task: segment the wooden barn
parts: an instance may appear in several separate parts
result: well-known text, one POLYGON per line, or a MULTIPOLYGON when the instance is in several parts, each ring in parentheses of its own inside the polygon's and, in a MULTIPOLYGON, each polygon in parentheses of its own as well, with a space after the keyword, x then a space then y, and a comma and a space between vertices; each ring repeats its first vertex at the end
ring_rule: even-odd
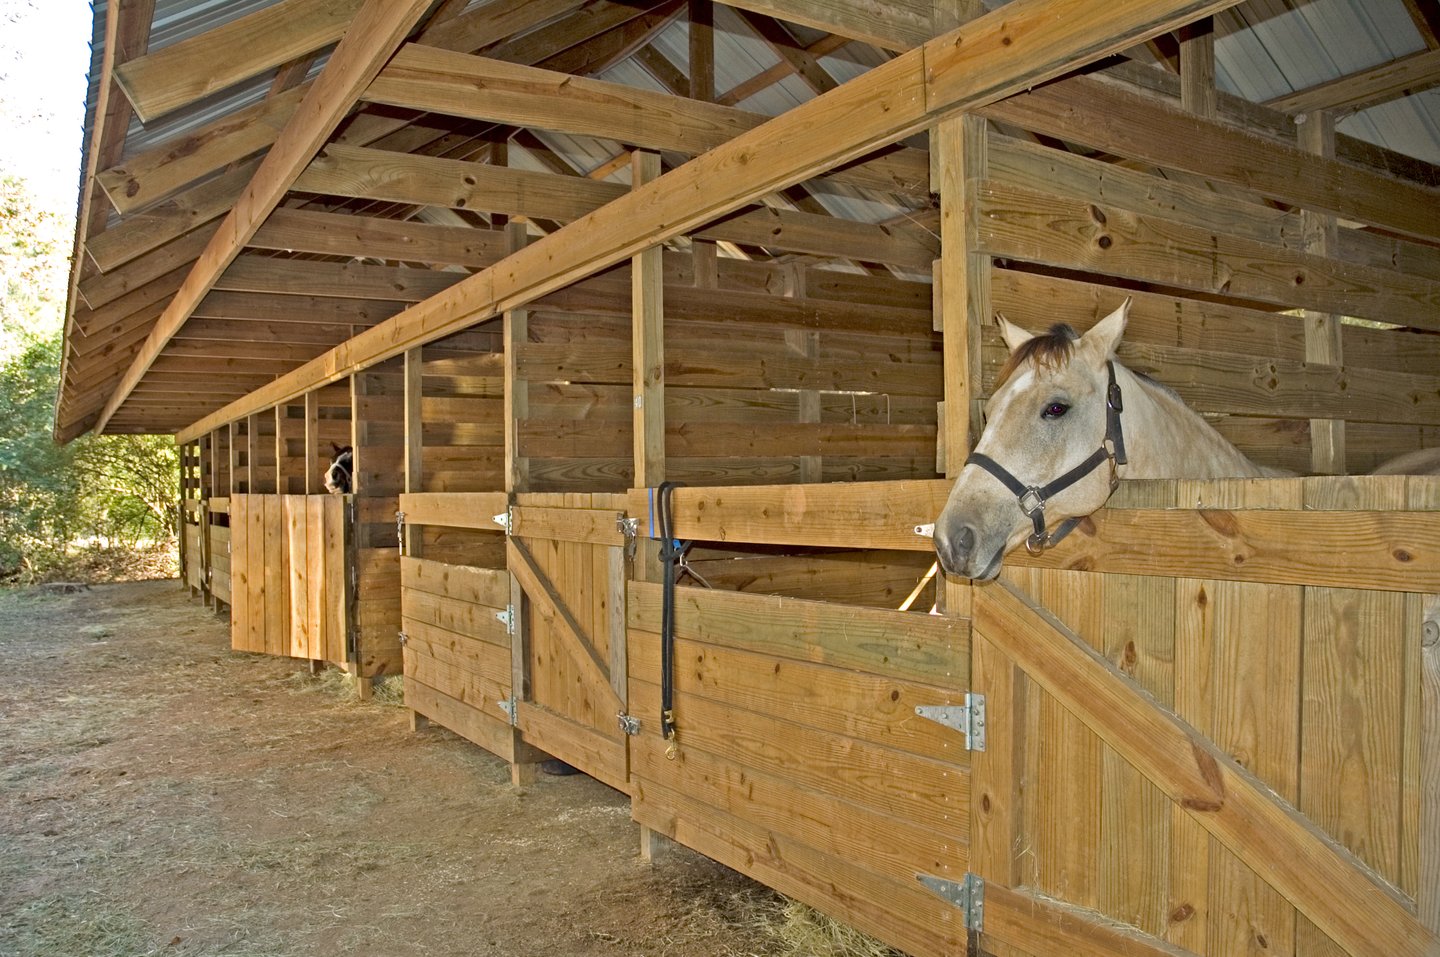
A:
POLYGON ((914 955, 1440 955, 1440 477, 1362 475, 1391 456, 1440 443, 1440 94, 1440 4, 1418 0, 95 0, 95 63, 56 438, 92 431, 174 433, 182 450, 184 581, 231 618, 234 648, 342 666, 362 680, 403 673, 407 707, 510 761, 517 782, 552 755, 629 794, 646 854, 665 838, 687 845, 914 955), (927 536, 971 447, 1006 353, 994 314, 1037 332, 1060 320, 1087 330, 1128 296, 1134 302, 1119 359, 1171 388, 1253 460, 1313 478, 1123 481, 1108 505, 1052 550, 1011 552, 999 582, 944 579, 927 536), (321 478, 336 446, 353 447, 353 490, 327 495, 321 478))

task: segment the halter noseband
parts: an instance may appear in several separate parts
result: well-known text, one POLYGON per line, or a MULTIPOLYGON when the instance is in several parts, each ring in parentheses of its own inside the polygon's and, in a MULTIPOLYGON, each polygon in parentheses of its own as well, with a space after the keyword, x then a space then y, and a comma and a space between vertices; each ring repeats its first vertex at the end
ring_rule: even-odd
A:
POLYGON ((971 453, 965 464, 978 466, 999 480, 1016 496, 1020 510, 1033 522, 1034 532, 1026 540, 1026 548, 1034 555, 1058 543, 1078 525, 1080 518, 1070 518, 1061 522, 1053 532, 1046 533, 1045 514, 1047 499, 1081 480, 1106 461, 1111 465, 1111 491, 1118 485, 1114 467, 1127 462, 1120 417, 1123 410, 1122 394, 1115 377, 1113 361, 1107 361, 1108 384, 1106 434, 1099 448, 1082 462, 1044 486, 1026 486, 1010 472, 990 457, 978 452, 971 453))

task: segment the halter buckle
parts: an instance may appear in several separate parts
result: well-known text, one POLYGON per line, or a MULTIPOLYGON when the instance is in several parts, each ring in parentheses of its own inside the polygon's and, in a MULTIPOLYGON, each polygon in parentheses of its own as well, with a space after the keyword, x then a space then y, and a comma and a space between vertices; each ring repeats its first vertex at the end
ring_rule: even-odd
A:
POLYGON ((1044 510, 1046 501, 1039 487, 1032 486, 1027 488, 1023 494, 1019 496, 1018 501, 1019 507, 1027 517, 1033 517, 1034 513, 1044 510))

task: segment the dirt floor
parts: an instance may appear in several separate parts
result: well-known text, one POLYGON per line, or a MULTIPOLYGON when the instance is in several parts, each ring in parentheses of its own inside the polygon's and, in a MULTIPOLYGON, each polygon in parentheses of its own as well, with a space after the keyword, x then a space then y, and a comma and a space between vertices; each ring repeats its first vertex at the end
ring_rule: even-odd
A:
POLYGON ((337 682, 309 678, 297 662, 232 653, 226 624, 170 581, 101 585, 72 596, 0 591, 0 651, 6 662, 0 708, 0 955, 95 957, 114 955, 556 955, 726 957, 801 953, 776 933, 779 898, 715 863, 673 845, 654 867, 641 862, 627 798, 587 777, 545 777, 517 791, 501 761, 440 728, 412 734, 403 707, 354 701, 337 682))

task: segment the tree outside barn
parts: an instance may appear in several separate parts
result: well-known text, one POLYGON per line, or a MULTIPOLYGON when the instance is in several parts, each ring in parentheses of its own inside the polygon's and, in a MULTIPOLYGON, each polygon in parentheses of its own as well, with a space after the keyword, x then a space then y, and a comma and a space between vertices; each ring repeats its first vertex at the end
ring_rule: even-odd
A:
POLYGON ((53 442, 52 432, 60 362, 61 328, 67 271, 66 251, 73 226, 67 216, 45 206, 26 181, 0 169, 0 380, 0 581, 30 581, 59 578, 149 577, 157 572, 174 573, 174 516, 178 462, 173 444, 166 436, 89 436, 62 447, 53 442))

